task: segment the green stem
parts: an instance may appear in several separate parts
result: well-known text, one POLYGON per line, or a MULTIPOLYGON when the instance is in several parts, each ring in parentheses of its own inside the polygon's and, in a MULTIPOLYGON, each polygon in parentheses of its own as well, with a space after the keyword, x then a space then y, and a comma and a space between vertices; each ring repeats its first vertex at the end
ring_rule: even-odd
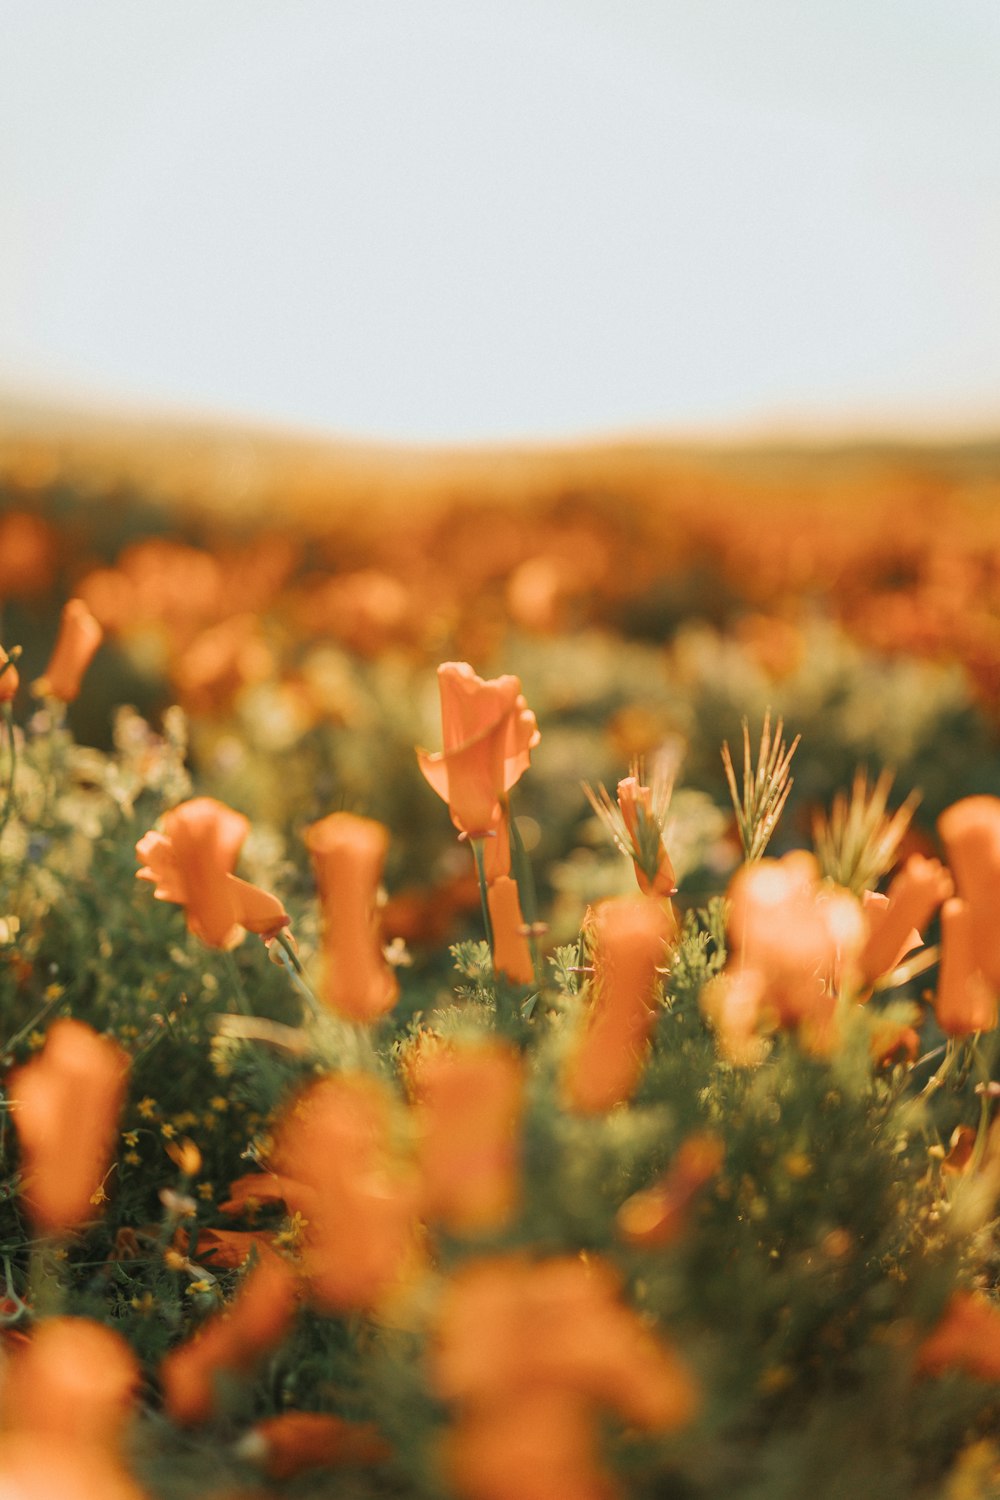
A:
POLYGON ((13 809, 14 801, 14 793, 17 763, 16 741, 13 722, 11 703, 4 703, 2 713, 9 753, 9 768, 5 790, 3 807, 0 813, 0 840, 2 837, 13 809))
POLYGON ((947 1077, 954 1068, 958 1059, 959 1049, 954 1038, 949 1038, 945 1051, 945 1056, 941 1065, 928 1081, 918 1096, 918 1100, 928 1099, 942 1087, 947 1077))
POLYGON ((283 934, 279 934, 277 939, 279 958, 293 986, 305 1000, 315 1019, 322 1019, 327 1013, 325 1009, 308 983, 304 979, 302 966, 287 940, 283 940, 283 934))
POLYGON ((300 975, 304 973, 303 965, 287 932, 283 928, 276 936, 275 940, 287 958, 295 972, 300 975))
POLYGON ((11 1052, 32 1031, 41 1028, 53 1013, 61 1007, 66 999, 65 993, 60 993, 52 999, 48 1001, 16 1032, 10 1037, 2 1049, 5 1054, 11 1052))
POLYGON ((30 1305, 23 1300, 16 1290, 10 1257, 6 1254, 2 1256, 4 1273, 4 1284, 6 1300, 11 1304, 11 1311, 0 1314, 0 1327, 13 1325, 23 1318, 30 1317, 31 1312, 30 1305))
MULTIPOLYGON (((981 1034, 977 1033, 973 1040, 972 1047, 973 1061, 979 1074, 980 1111, 976 1137, 970 1165, 972 1174, 976 1172, 981 1165, 986 1149, 990 1120, 990 1100, 987 1088, 992 1070, 992 1056, 988 1057, 983 1055, 981 1034)), ((994 1049, 990 1048, 991 1054, 994 1049)))
POLYGON ((524 921, 530 929, 529 945, 536 978, 542 973, 537 932, 538 903, 533 871, 509 799, 507 812, 512 853, 512 866, 518 889, 519 900, 524 921))
POLYGON ((30 1252, 29 1275, 29 1303, 35 1319, 57 1315, 63 1304, 64 1291, 61 1273, 62 1261, 58 1254, 60 1243, 56 1237, 47 1237, 33 1244, 30 1252))
POLYGON ((479 883, 480 891, 483 922, 487 942, 492 956, 494 948, 492 926, 488 906, 484 854, 484 840, 481 836, 469 840, 472 846, 479 883))
POLYGON ((227 950, 224 956, 232 984, 238 1008, 245 1015, 250 1016, 254 1013, 249 1001, 237 963, 232 952, 227 950))

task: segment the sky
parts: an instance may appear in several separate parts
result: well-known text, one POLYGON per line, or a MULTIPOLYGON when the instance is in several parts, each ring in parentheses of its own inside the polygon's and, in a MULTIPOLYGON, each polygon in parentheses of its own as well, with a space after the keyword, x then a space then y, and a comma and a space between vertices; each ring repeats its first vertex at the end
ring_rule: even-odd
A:
POLYGON ((1000 428, 1000 7, 992 0, 168 0, 0 0, 0 392, 225 417, 367 439, 447 443, 799 427, 1000 428))

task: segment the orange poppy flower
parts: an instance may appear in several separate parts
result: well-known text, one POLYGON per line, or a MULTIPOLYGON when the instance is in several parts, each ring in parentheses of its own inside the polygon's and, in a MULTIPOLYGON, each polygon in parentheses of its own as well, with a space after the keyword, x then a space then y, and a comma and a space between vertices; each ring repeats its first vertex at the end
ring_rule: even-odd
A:
POLYGON ((938 827, 955 880, 958 896, 967 903, 975 961, 994 990, 1000 990, 1000 928, 995 920, 1000 898, 1000 798, 979 794, 963 799, 946 809, 938 820, 938 827))
POLYGON ((620 1300, 618 1279, 611 1267, 599 1260, 567 1256, 533 1262, 515 1255, 469 1261, 456 1273, 444 1293, 433 1354, 432 1381, 438 1395, 467 1409, 498 1410, 519 1390, 563 1390, 613 1410, 626 1421, 647 1431, 673 1431, 691 1421, 700 1399, 694 1380, 671 1349, 651 1332, 633 1310, 620 1300))
POLYGON ((310 1468, 373 1464, 385 1461, 391 1450, 373 1423, 352 1422, 334 1414, 289 1411, 256 1424, 240 1447, 242 1455, 258 1462, 270 1478, 285 1479, 310 1468))
POLYGON ((221 1211, 230 1214, 254 1214, 259 1207, 266 1204, 287 1204, 289 1191, 294 1189, 295 1185, 291 1179, 280 1177, 273 1173, 256 1171, 242 1176, 230 1183, 229 1198, 219 1205, 221 1211))
POLYGON ((198 1260, 216 1267, 235 1269, 243 1265, 255 1251, 259 1253, 273 1248, 276 1232, 230 1230, 206 1227, 198 1231, 197 1254, 198 1260))
POLYGON ((937 993, 934 1006, 939 1026, 948 1036, 963 1036, 996 1028, 998 1019, 997 995, 977 965, 975 953, 975 933, 971 908, 967 902, 958 897, 944 902, 941 912, 942 947, 937 993))
POLYGON ((672 1244, 681 1236, 688 1221, 694 1200, 710 1180, 719 1172, 724 1156, 724 1147, 719 1137, 706 1133, 695 1133, 682 1143, 664 1176, 654 1186, 630 1197, 618 1211, 617 1222, 620 1233, 628 1244, 650 1247, 661 1247, 672 1244))
POLYGON ((325 970, 324 999, 337 1014, 354 1021, 373 1021, 390 1010, 398 998, 398 982, 382 953, 377 912, 377 899, 389 836, 383 824, 347 813, 334 813, 306 829, 305 840, 312 857, 322 909, 325 970))
POLYGON ((498 1040, 475 1042, 458 1041, 416 1053, 410 1066, 408 1082, 414 1101, 420 1141, 418 1156, 422 1175, 422 1212, 425 1217, 438 1220, 455 1233, 474 1233, 498 1229, 510 1220, 518 1199, 517 1142, 522 1109, 523 1067, 518 1051, 498 1040))
POLYGON ((147 1492, 139 1488, 118 1459, 92 1444, 49 1439, 40 1444, 36 1433, 18 1432, 0 1437, 0 1495, 5 1500, 149 1500, 147 1492))
POLYGON ((232 874, 250 825, 244 816, 213 798, 201 797, 181 803, 162 817, 163 832, 150 831, 135 846, 143 865, 136 877, 154 883, 154 898, 184 906, 189 930, 210 947, 228 950, 239 943, 247 930, 267 939, 275 937, 291 920, 276 897, 232 874))
POLYGON ((597 1421, 591 1403, 571 1390, 543 1388, 511 1391, 502 1405, 462 1412, 443 1442, 443 1466, 457 1494, 468 1500, 595 1500, 612 1500, 617 1493, 600 1464, 597 1421))
POLYGON ((527 708, 519 678, 510 674, 491 680, 481 680, 467 663, 448 662, 438 668, 444 747, 438 754, 417 749, 419 767, 432 788, 447 802, 454 825, 471 838, 483 838, 496 830, 503 813, 503 799, 530 764, 530 752, 540 739, 534 714, 527 708))
POLYGON ((0 1419, 4 1428, 33 1433, 41 1440, 60 1439, 114 1449, 122 1438, 140 1378, 138 1362, 123 1339, 106 1326, 86 1318, 54 1317, 38 1323, 29 1339, 11 1352, 4 1364, 0 1394, 0 1419))
POLYGON ((517 882, 509 876, 500 876, 487 886, 487 903, 492 926, 494 943, 493 959, 495 971, 516 984, 529 985, 535 982, 535 971, 519 901, 517 882))
POLYGON ((115 1043, 78 1021, 62 1018, 50 1026, 43 1051, 13 1074, 8 1088, 24 1164, 24 1201, 35 1226, 44 1233, 56 1234, 72 1229, 95 1213, 92 1201, 107 1170, 114 1142, 129 1064, 127 1056, 115 1043))
POLYGON ((910 950, 922 942, 921 931, 941 903, 951 895, 953 888, 950 875, 938 860, 914 854, 906 862, 891 883, 885 905, 866 903, 865 911, 869 932, 856 962, 863 986, 869 987, 882 975, 892 970, 910 950))
POLYGON ((191 1339, 170 1351, 162 1362, 160 1371, 165 1404, 172 1417, 180 1423, 193 1424, 206 1420, 215 1409, 215 1378, 222 1373, 237 1375, 254 1366, 261 1357, 282 1340, 294 1314, 298 1281, 292 1268, 274 1252, 262 1251, 260 1260, 248 1272, 233 1303, 226 1309, 212 1316, 191 1339))
POLYGON ((30 511, 8 510, 0 518, 0 598, 26 598, 43 594, 52 588, 57 554, 57 537, 54 525, 30 511))
POLYGON ((834 1009, 835 991, 844 974, 852 975, 866 931, 861 907, 846 890, 821 888, 815 858, 804 852, 794 852, 778 860, 764 859, 742 866, 729 886, 730 913, 728 926, 732 974, 750 973, 759 976, 763 1003, 782 1025, 811 1027, 817 1034, 827 1025, 834 1009))
POLYGON ((638 1082, 656 1016, 656 990, 659 968, 665 963, 667 946, 677 931, 669 906, 654 898, 639 896, 606 900, 592 909, 587 922, 595 973, 590 986, 592 997, 585 1024, 569 1059, 565 1085, 571 1109, 589 1113, 605 1110, 631 1097, 638 1082))
POLYGON ((956 1291, 951 1297, 940 1321, 923 1342, 918 1350, 916 1366, 918 1373, 936 1375, 951 1370, 959 1370, 981 1380, 1000 1381, 1000 1307, 984 1298, 965 1291, 956 1291))
POLYGON ((103 630, 82 599, 74 598, 67 602, 62 611, 60 627, 54 649, 44 673, 34 686, 38 693, 66 702, 74 701, 79 693, 83 677, 103 638, 103 630))
POLYGON ((414 1258, 418 1185, 414 1175, 395 1155, 391 1146, 393 1097, 385 1087, 368 1074, 340 1075, 319 1081, 292 1105, 277 1133, 273 1162, 279 1174, 296 1185, 285 1192, 288 1207, 303 1217, 302 1258, 314 1300, 322 1308, 333 1311, 374 1307, 398 1286, 414 1258))
POLYGON ((182 702, 196 713, 218 713, 232 701, 239 689, 266 679, 273 672, 274 660, 256 615, 242 613, 205 629, 172 663, 173 682, 182 702))

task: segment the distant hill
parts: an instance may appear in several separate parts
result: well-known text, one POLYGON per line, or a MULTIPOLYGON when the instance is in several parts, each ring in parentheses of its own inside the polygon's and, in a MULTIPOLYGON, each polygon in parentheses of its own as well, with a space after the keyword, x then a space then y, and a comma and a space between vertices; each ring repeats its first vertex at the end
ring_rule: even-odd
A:
POLYGON ((0 480, 19 491, 38 490, 60 480, 95 496, 126 489, 177 507, 261 516, 278 512, 306 529, 322 529, 325 518, 351 510, 373 517, 400 506, 437 508, 457 503, 530 504, 585 491, 645 504, 682 496, 688 501, 745 490, 749 501, 764 498, 780 507, 801 502, 819 504, 849 492, 905 489, 1000 500, 1000 434, 923 441, 905 437, 797 437, 790 439, 607 438, 570 443, 453 447, 368 443, 233 424, 40 406, 8 398, 0 402, 0 480))

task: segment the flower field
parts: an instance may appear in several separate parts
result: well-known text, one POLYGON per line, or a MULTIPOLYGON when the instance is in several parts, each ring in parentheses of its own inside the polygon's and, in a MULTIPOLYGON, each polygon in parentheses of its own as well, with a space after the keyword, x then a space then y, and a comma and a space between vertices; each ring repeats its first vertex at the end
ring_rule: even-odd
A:
POLYGON ((610 454, 411 475, 404 507, 389 476, 358 471, 327 504, 313 459, 281 460, 255 506, 227 503, 211 463, 194 473, 73 459, 40 443, 0 446, 0 1024, 4 1041, 0 1135, 0 1493, 4 1500, 261 1500, 264 1496, 398 1500, 981 1500, 1000 1495, 1000 1057, 1000 459, 996 447, 740 455, 610 454))

